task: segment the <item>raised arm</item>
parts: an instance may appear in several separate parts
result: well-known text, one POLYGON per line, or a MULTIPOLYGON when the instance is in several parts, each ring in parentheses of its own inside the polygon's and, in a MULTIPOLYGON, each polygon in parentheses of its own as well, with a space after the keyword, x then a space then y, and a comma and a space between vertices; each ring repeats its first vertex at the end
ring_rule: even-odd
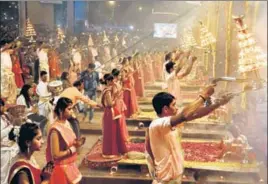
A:
POLYGON ((178 75, 176 75, 178 79, 181 79, 189 74, 191 71, 194 63, 197 59, 197 57, 193 56, 188 66, 184 72, 180 73, 179 72, 181 69, 178 69, 178 71, 176 69, 176 74, 178 75))
POLYGON ((181 111, 178 115, 172 116, 170 122, 172 127, 176 126, 177 125, 182 123, 191 119, 191 121, 193 116, 196 112, 198 108, 199 109, 203 104, 205 100, 206 99, 210 97, 214 92, 214 86, 216 85, 210 85, 204 89, 202 93, 198 98, 198 99, 193 102, 187 106, 183 108, 182 113, 181 111))

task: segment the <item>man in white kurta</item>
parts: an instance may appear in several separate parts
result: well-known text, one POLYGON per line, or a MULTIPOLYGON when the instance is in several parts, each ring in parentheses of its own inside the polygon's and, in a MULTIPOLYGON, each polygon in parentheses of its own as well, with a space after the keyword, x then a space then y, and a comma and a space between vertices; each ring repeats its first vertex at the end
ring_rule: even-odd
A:
POLYGON ((152 149, 155 160, 154 159, 155 167, 155 173, 158 179, 162 181, 162 183, 172 180, 177 184, 181 182, 182 175, 183 171, 183 161, 184 163, 183 155, 183 151, 180 144, 179 140, 180 136, 177 130, 171 128, 170 117, 165 117, 154 120, 149 127, 149 133, 151 149, 152 149))
POLYGON ((188 65, 187 68, 180 69, 181 66, 177 66, 177 69, 175 69, 175 63, 171 62, 170 62, 165 66, 167 74, 166 79, 167 88, 169 93, 176 97, 176 98, 179 103, 179 105, 182 105, 183 102, 181 96, 180 83, 180 79, 181 79, 188 75, 191 71, 193 65, 197 58, 195 57, 189 57, 188 61, 187 62, 188 65))
POLYGON ((47 49, 41 48, 42 49, 37 49, 37 55, 39 59, 39 71, 46 71, 47 73, 47 77, 49 81, 49 69, 48 56, 48 52, 47 54, 48 50, 47 49))
POLYGON ((176 100, 174 96, 170 94, 165 92, 161 92, 155 95, 152 101, 154 109, 157 114, 159 118, 152 121, 149 127, 149 134, 147 131, 146 138, 146 154, 148 166, 150 172, 153 178, 153 184, 179 184, 182 182, 183 166, 184 159, 183 158, 183 151, 180 144, 180 137, 178 128, 181 124, 207 115, 214 110, 227 103, 233 96, 224 96, 215 103, 208 106, 203 106, 204 102, 206 102, 214 92, 213 85, 206 87, 196 100, 189 105, 183 108, 181 112, 179 112, 176 104, 176 100))
POLYGON ((38 105, 39 115, 46 116, 50 124, 51 123, 53 122, 53 113, 52 111, 53 107, 50 103, 49 101, 52 97, 50 92, 48 91, 47 72, 43 71, 41 71, 40 74, 41 79, 38 84, 36 90, 37 95, 39 96, 39 100, 38 105))

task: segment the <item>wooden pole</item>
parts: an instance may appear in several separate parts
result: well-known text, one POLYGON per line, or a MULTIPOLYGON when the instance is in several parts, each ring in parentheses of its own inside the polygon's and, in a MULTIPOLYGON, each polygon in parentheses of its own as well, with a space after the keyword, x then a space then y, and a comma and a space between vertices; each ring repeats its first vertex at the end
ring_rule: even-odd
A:
MULTIPOLYGON (((226 15, 227 13, 226 28, 226 33, 225 54, 225 76, 228 76, 230 72, 229 69, 229 64, 231 56, 231 51, 232 33, 232 17, 233 1, 229 1, 231 2, 227 2, 227 7, 226 15)), ((227 89, 228 85, 227 81, 226 83, 225 81, 225 89, 227 89)))
MULTIPOLYGON (((217 39, 218 35, 219 19, 219 12, 220 2, 218 1, 216 2, 215 3, 216 14, 215 17, 216 15, 215 26, 215 31, 214 33, 216 41, 217 39)), ((213 64, 213 76, 215 79, 216 75, 216 56, 217 42, 214 42, 216 43, 212 44, 212 48, 213 64)))
MULTIPOLYGON (((209 70, 209 58, 208 60, 209 56, 209 53, 206 53, 205 56, 205 63, 207 73, 209 70)), ((207 13, 207 17, 206 18, 207 21, 206 24, 207 22, 206 26, 209 32, 210 20, 210 14, 208 9, 207 13)), ((209 50, 211 48, 209 45, 209 50)))

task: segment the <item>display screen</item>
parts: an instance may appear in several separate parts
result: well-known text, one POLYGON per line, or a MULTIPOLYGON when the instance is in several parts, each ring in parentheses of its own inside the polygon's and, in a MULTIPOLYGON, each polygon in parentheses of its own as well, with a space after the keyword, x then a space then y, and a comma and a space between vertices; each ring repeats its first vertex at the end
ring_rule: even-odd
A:
POLYGON ((155 23, 154 26, 154 37, 159 38, 177 38, 177 24, 160 23, 155 23))

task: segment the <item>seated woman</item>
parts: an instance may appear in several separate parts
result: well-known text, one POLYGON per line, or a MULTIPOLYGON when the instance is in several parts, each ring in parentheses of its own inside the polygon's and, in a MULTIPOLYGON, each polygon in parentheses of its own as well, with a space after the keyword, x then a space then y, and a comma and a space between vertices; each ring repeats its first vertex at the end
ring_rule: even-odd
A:
POLYGON ((15 158, 10 170, 8 178, 8 183, 11 184, 15 183, 18 184, 48 184, 54 165, 50 162, 44 167, 42 171, 40 170, 39 166, 34 158, 33 153, 36 151, 40 151, 42 144, 44 143, 42 137, 42 133, 40 129, 37 124, 33 123, 25 123, 19 128, 13 128, 9 135, 9 139, 17 142, 19 146, 20 150, 19 154, 15 158))
POLYGON ((85 142, 85 138, 83 137, 77 139, 75 134, 71 127, 71 126, 67 119, 72 116, 72 109, 73 103, 69 98, 61 97, 57 102, 54 112, 57 117, 56 121, 50 127, 47 139, 46 158, 48 162, 54 160, 55 167, 49 182, 51 184, 59 183, 64 184, 74 184, 79 183, 82 178, 82 176, 76 164, 77 156, 77 149, 81 147, 85 142))
POLYGON ((5 112, 5 104, 3 100, 1 99, 0 98, 0 103, 1 129, 1 181, 0 183, 3 184, 7 184, 8 182, 8 173, 10 169, 11 165, 11 160, 16 156, 19 151, 18 145, 13 141, 11 141, 8 139, 8 135, 11 130, 14 126, 12 124, 11 120, 5 112))
POLYGON ((42 133, 44 133, 44 129, 47 122, 47 118, 43 116, 38 114, 37 112, 38 110, 37 106, 34 106, 32 103, 31 97, 33 94, 33 89, 31 85, 27 84, 25 84, 22 88, 19 96, 16 103, 19 105, 23 105, 27 107, 26 108, 27 118, 36 123, 39 125, 42 131, 42 133))

